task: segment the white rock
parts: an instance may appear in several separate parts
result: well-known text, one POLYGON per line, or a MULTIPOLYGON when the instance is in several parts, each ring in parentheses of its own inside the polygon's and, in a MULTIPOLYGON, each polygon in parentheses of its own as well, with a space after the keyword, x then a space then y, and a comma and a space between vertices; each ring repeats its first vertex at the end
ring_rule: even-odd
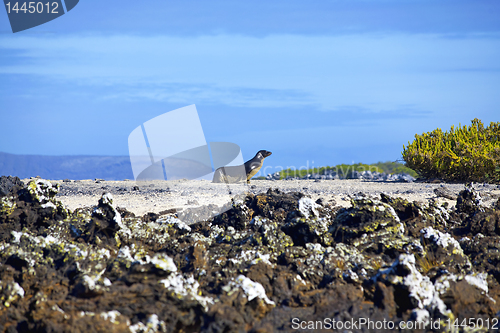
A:
POLYGON ((179 274, 178 275, 172 274, 165 279, 159 281, 159 283, 163 283, 164 287, 172 291, 176 294, 183 297, 191 297, 199 302, 205 309, 205 311, 208 311, 208 304, 214 304, 213 298, 209 297, 203 297, 198 294, 199 283, 191 276, 186 279, 183 275, 179 274))
POLYGON ((263 286, 259 283, 255 282, 248 278, 243 275, 239 275, 236 279, 231 281, 227 286, 223 287, 223 290, 228 291, 230 294, 234 288, 240 288, 243 290, 249 301, 253 300, 257 297, 261 299, 266 303, 270 305, 275 305, 275 303, 268 298, 266 294, 263 286))
POLYGON ((458 241, 454 239, 451 235, 447 233, 443 233, 431 227, 426 227, 420 231, 423 235, 423 237, 429 239, 437 245, 445 249, 451 244, 455 250, 452 251, 463 256, 464 255, 463 250, 460 245, 458 241))
POLYGON ((104 320, 108 320, 113 323, 117 323, 117 318, 122 315, 121 314, 120 312, 116 310, 111 310, 113 311, 104 312, 100 313, 100 317, 104 319, 104 320))
POLYGON ((318 211, 317 209, 321 207, 321 206, 315 203, 311 198, 307 197, 302 197, 304 198, 299 199, 298 203, 299 205, 299 211, 307 218, 308 218, 312 215, 314 217, 318 217, 319 215, 318 211))

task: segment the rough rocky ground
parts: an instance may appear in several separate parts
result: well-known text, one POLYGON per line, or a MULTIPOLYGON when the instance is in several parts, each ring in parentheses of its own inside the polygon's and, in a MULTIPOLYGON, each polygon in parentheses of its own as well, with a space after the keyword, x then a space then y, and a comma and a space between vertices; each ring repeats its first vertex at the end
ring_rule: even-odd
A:
POLYGON ((199 194, 199 184, 191 188, 129 182, 65 182, 60 185, 42 179, 22 180, 3 176, 0 181, 0 331, 13 332, 300 332, 324 331, 355 332, 495 331, 500 325, 500 204, 497 185, 469 187, 459 184, 446 184, 446 192, 440 184, 370 184, 359 181, 292 181, 287 184, 257 182, 246 196, 232 202, 229 210, 213 218, 188 225, 179 219, 183 208, 204 204, 205 196, 218 201, 225 190, 214 188, 199 194), (90 201, 89 207, 77 208, 83 202, 70 202, 72 197, 90 201), (156 213, 143 214, 140 205, 157 209, 156 213))

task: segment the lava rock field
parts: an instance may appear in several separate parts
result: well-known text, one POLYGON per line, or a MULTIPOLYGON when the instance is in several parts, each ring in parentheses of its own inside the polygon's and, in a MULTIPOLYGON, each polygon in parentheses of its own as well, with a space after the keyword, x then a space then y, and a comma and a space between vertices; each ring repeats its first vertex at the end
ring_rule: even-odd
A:
POLYGON ((439 206, 435 203, 421 204, 382 194, 376 197, 360 194, 352 198, 350 207, 342 208, 311 198, 300 192, 286 193, 271 189, 264 193, 249 194, 232 202, 232 207, 224 213, 205 221, 187 225, 175 212, 137 216, 123 208, 115 207, 111 193, 105 193, 93 207, 68 210, 56 197, 58 187, 43 179, 33 179, 26 185, 16 177, 0 178, 0 332, 262 332, 325 331, 380 332, 470 331, 472 324, 482 331, 493 331, 500 326, 500 199, 491 207, 484 206, 478 193, 469 184, 459 193, 456 207, 439 206), (412 322, 423 323, 419 328, 404 329, 402 324, 412 322), (360 324, 369 321, 374 325, 392 323, 394 327, 372 327, 360 324))

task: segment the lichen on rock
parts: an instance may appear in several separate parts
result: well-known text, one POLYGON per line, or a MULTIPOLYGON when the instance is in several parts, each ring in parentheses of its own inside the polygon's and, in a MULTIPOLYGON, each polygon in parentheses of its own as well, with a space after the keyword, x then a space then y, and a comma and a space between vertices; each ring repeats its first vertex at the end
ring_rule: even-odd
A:
POLYGON ((428 320, 432 317, 435 318, 453 318, 453 314, 447 308, 443 301, 439 298, 439 294, 431 280, 427 276, 423 276, 417 269, 415 265, 415 258, 413 255, 401 254, 391 267, 380 271, 372 278, 372 282, 380 281, 394 288, 395 295, 407 295, 407 297, 394 297, 400 311, 408 310, 411 311, 411 316, 416 319, 418 318, 428 320))

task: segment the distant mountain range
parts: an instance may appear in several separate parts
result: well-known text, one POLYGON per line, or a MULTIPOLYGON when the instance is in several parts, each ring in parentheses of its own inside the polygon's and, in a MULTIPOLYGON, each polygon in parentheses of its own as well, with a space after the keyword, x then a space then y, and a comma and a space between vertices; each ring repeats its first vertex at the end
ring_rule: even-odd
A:
POLYGON ((13 176, 17 176, 22 179, 32 177, 39 176, 43 178, 56 180, 63 179, 97 179, 114 180, 133 179, 133 174, 129 157, 127 156, 54 156, 32 155, 19 155, 0 152, 0 175, 13 176))

